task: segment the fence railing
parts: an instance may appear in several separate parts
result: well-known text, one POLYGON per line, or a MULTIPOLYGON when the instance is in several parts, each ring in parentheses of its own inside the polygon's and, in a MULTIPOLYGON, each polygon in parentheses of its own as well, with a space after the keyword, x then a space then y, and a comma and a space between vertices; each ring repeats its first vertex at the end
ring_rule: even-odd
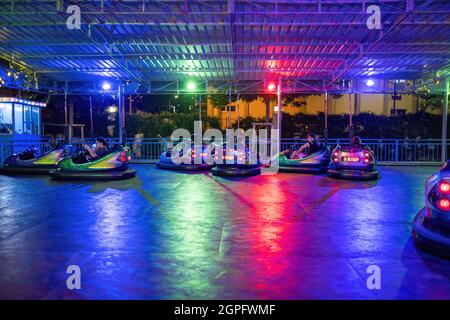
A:
MULTIPOLYGON (((440 163, 442 152, 441 148, 442 144, 441 140, 437 139, 364 139, 363 144, 368 145, 373 151, 377 159, 378 163, 383 164, 398 163, 402 164, 411 163, 440 163)), ((299 139, 282 139, 282 150, 286 149, 293 145, 300 145, 305 142, 305 140, 299 139)), ((328 144, 333 148, 340 144, 348 144, 348 139, 342 138, 344 139, 329 139, 328 144)), ((447 154, 449 154, 450 148, 449 144, 450 140, 447 140, 447 154)))
POLYGON ((34 146, 38 148, 42 154, 49 151, 52 149, 49 139, 45 138, 39 139, 20 139, 15 140, 9 137, 8 138, 4 138, 0 136, 0 166, 3 166, 4 160, 9 156, 15 153, 22 151, 26 149, 30 146, 34 146))
MULTIPOLYGON (((441 162, 441 140, 435 139, 364 139, 363 143, 369 146, 374 152, 379 164, 436 164, 441 162)), ((126 140, 126 144, 130 147, 133 159, 132 161, 138 163, 148 163, 157 161, 161 153, 166 150, 171 143, 168 138, 147 138, 137 139, 131 138, 126 140)), ((43 153, 52 149, 49 139, 29 140, 24 140, 2 139, 0 136, 0 165, 3 165, 3 161, 10 155, 16 152, 22 151, 31 145, 36 145, 43 153)), ((292 146, 300 146, 306 142, 302 139, 282 139, 281 146, 282 151, 292 146)), ((91 144, 94 142, 90 139, 74 139, 69 142, 77 149, 81 149, 84 144, 91 144)), ((348 143, 348 139, 329 139, 328 143, 333 149, 336 145, 348 143)), ((120 142, 116 138, 107 139, 110 147, 120 142)), ((447 151, 450 155, 450 139, 447 142, 447 151)))

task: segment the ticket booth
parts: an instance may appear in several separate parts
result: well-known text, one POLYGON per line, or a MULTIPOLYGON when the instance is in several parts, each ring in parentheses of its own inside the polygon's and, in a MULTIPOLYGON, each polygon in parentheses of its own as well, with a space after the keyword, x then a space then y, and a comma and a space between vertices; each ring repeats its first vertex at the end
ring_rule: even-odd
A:
POLYGON ((38 102, 12 97, 0 97, 0 135, 4 136, 14 137, 14 139, 27 138, 25 139, 40 138, 41 132, 41 109, 45 107, 45 103, 38 102))

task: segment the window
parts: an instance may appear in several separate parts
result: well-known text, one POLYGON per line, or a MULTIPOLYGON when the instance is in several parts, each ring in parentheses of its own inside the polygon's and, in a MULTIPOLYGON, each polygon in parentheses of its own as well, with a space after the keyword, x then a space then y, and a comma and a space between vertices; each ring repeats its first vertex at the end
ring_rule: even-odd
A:
POLYGON ((40 109, 37 107, 32 107, 32 118, 31 116, 32 124, 32 134, 35 135, 39 135, 40 133, 40 125, 39 121, 40 115, 40 109))
POLYGON ((10 103, 0 103, 0 134, 8 134, 12 133, 12 127, 13 122, 12 121, 12 107, 10 103))
POLYGON ((30 101, 14 97, 0 97, 0 134, 20 134, 40 135, 40 108, 45 107, 45 103, 30 101))
POLYGON ((22 134, 24 133, 23 128, 23 106, 20 104, 16 104, 18 103, 14 104, 14 119, 15 125, 14 127, 15 133, 22 134))
POLYGON ((23 110, 24 110, 23 117, 24 121, 23 125, 24 129, 23 132, 27 134, 31 134, 32 132, 32 123, 31 108, 30 106, 24 105, 23 110))

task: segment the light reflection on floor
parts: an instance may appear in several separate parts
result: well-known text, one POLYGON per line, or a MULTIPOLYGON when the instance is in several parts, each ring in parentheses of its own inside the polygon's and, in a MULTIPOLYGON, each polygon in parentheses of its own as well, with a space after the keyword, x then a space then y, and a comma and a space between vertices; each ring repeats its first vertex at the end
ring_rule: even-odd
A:
POLYGON ((162 171, 150 165, 136 166, 138 177, 132 180, 111 182, 56 182, 43 177, 0 177, 0 297, 51 299, 71 298, 132 299, 371 299, 419 298, 436 299, 450 299, 450 262, 417 250, 410 240, 411 221, 422 205, 424 181, 436 168, 382 168, 383 178, 377 182, 338 181, 322 176, 284 174, 237 179, 226 179, 214 177, 207 173, 191 174, 162 171), (70 292, 65 286, 65 268, 71 264, 81 265, 83 290, 70 292), (378 264, 382 271, 382 289, 377 292, 366 288, 366 268, 372 264, 378 264))

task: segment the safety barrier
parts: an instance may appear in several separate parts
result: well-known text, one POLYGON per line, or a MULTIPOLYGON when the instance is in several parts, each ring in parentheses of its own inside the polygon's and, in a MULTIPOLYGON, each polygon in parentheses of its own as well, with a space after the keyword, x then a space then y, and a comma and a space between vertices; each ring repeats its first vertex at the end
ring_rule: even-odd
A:
POLYGON ((52 148, 51 147, 50 140, 46 138, 38 139, 14 139, 10 137, 0 137, 0 166, 2 166, 6 158, 13 154, 24 150, 31 146, 37 147, 41 153, 49 152, 52 148))
MULTIPOLYGON (((441 140, 435 139, 364 139, 363 143, 369 146, 374 152, 379 164, 437 164, 441 162, 441 140)), ((131 138, 126 140, 126 144, 130 147, 134 163, 149 163, 157 161, 161 153, 166 150, 171 144, 169 138, 145 138, 137 139, 131 138)), ((10 155, 25 149, 31 145, 37 146, 42 152, 47 152, 52 148, 49 139, 27 140, 17 140, 0 138, 0 163, 3 164, 3 161, 10 155)), ((293 147, 298 147, 306 142, 304 139, 282 139, 281 148, 283 150, 293 147)), ((69 142, 77 149, 81 149, 84 144, 91 144, 94 142, 89 139, 74 139, 69 142)), ((329 139, 328 144, 333 148, 340 144, 347 144, 349 139, 329 139)), ((116 138, 110 138, 106 140, 108 141, 110 147, 120 142, 116 138)), ((447 143, 449 146, 450 140, 447 143)))
MULTIPOLYGON (((379 164, 416 164, 427 163, 434 164, 441 163, 441 156, 442 152, 441 148, 442 144, 441 140, 437 139, 364 139, 363 143, 371 148, 375 155, 379 164)), ((305 142, 305 140, 295 139, 282 139, 282 150, 286 149, 293 145, 296 146, 300 145, 305 142)), ((340 144, 348 144, 348 139, 329 139, 328 144, 333 148, 340 144)), ((449 141, 447 141, 447 154, 449 154, 449 141)))

